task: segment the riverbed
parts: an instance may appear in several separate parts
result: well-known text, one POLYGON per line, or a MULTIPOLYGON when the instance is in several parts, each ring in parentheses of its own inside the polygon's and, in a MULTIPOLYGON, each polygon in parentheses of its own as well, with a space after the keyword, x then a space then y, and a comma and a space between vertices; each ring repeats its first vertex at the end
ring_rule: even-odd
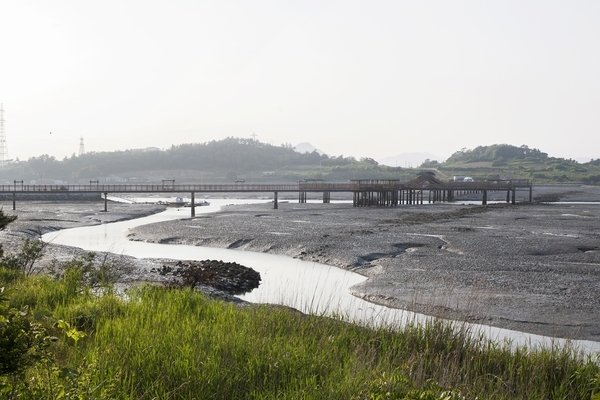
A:
POLYGON ((141 226, 131 230, 129 238, 136 241, 224 248, 283 255, 297 259, 331 265, 359 273, 370 278, 351 288, 353 294, 375 303, 451 319, 462 320, 541 335, 600 342, 600 204, 588 200, 600 199, 599 188, 566 186, 544 191, 543 195, 555 197, 562 192, 564 203, 477 206, 458 203, 388 208, 355 208, 346 204, 314 204, 283 203, 275 211, 270 204, 230 206, 219 212, 191 219, 141 226))
MULTIPOLYGON (((543 263, 536 263, 537 270, 529 270, 518 263, 528 264, 531 260, 523 259, 511 248, 508 257, 517 262, 512 270, 522 269, 520 276, 527 276, 516 287, 522 297, 529 297, 524 307, 553 307, 547 296, 539 296, 534 292, 528 294, 528 285, 546 280, 554 274, 559 293, 576 285, 584 299, 587 291, 588 304, 577 310, 578 300, 566 302, 574 317, 575 324, 561 324, 571 330, 565 335, 556 335, 557 319, 532 324, 534 333, 580 339, 587 339, 580 334, 585 326, 592 332, 597 314, 593 305, 598 300, 597 253, 597 206, 593 204, 581 205, 520 206, 488 208, 482 213, 471 206, 463 208, 459 205, 425 207, 405 206, 394 209, 354 209, 342 204, 299 204, 291 202, 280 204, 280 210, 273 210, 271 204, 229 206, 219 213, 135 228, 129 231, 130 238, 154 241, 146 232, 160 233, 161 242, 194 244, 236 248, 238 253, 250 254, 238 250, 255 250, 291 256, 320 265, 313 261, 321 261, 359 272, 363 276, 355 282, 346 282, 354 294, 376 303, 416 310, 448 318, 467 316, 466 320, 499 326, 504 326, 503 320, 489 311, 490 298, 500 302, 511 295, 490 296, 490 287, 481 282, 494 267, 474 269, 470 272, 483 274, 483 278, 471 279, 471 287, 463 283, 450 289, 441 285, 451 281, 452 275, 442 269, 443 275, 427 265, 433 261, 441 266, 453 263, 468 277, 463 264, 475 253, 464 253, 464 243, 481 240, 482 233, 492 230, 504 231, 493 226, 499 218, 515 231, 528 231, 545 239, 558 237, 558 242, 532 242, 525 253, 563 245, 553 256, 568 254, 568 259, 552 257, 545 260, 546 264, 555 264, 556 268, 549 273, 543 263), (451 233, 474 234, 462 241, 441 232, 430 232, 442 228, 451 233), (546 222, 545 231, 533 231, 540 214, 546 222), (587 271, 568 271, 564 264, 576 264, 587 271), (392 252, 378 250, 393 237, 392 252), (577 320, 577 316, 585 314, 586 306, 589 313, 588 323, 577 320), (573 260, 573 248, 584 255, 584 259, 573 260), (442 262, 447 255, 469 256, 442 262), (528 223, 520 226, 514 222, 528 219, 528 223), (406 240, 399 243, 396 239, 400 233, 406 240), (435 290, 430 295, 431 279, 435 290), (400 265, 408 261, 408 268, 400 265), (393 232, 400 226, 402 232, 393 232), (584 225, 576 221, 583 218, 584 225), (271 243, 266 249, 264 241, 271 243), (464 295, 465 286, 470 293, 464 295), (410 287, 414 292, 406 294, 410 287)), ((86 210, 74 219, 84 216, 91 221, 119 219, 94 210, 86 210)), ((510 269, 496 270, 505 283, 494 288, 510 288, 515 281, 510 269)), ((305 289, 311 300, 302 302, 313 307, 322 289, 305 289)), ((522 311, 503 307, 497 307, 509 314, 522 311)), ((558 295, 557 315, 561 313, 561 299, 558 295)), ((113 245, 112 252, 128 257, 113 245)), ((524 326, 523 322, 513 318, 511 322, 524 326)), ((290 296, 286 291, 280 291, 279 297, 290 296)), ((148 267, 154 263, 148 258, 144 258, 148 267)), ((138 279, 149 276, 144 272, 137 275, 138 279)), ((280 286, 294 285, 295 279, 280 286)), ((53 221, 53 229, 63 222, 53 221)), ((137 256, 150 257, 154 255, 145 253, 137 256)), ((188 213, 190 209, 181 209, 180 213, 188 213)), ((519 297, 512 304, 518 307, 519 297)), ((520 239, 513 234, 507 238, 520 239)), ((495 234, 495 238, 508 236, 495 234)), ((249 298, 255 301, 270 300, 249 298)), ((322 312, 316 308, 308 311, 322 312)))

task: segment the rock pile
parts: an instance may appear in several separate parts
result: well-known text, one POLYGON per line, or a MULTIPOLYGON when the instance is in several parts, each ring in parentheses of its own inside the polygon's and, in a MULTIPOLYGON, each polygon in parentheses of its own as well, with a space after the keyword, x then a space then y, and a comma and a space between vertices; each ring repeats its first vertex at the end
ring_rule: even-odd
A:
POLYGON ((163 276, 170 276, 171 278, 165 285, 175 287, 189 287, 194 288, 204 285, 213 287, 226 293, 234 295, 246 293, 258 287, 260 283, 261 279, 260 275, 257 271, 234 262, 225 262, 218 260, 205 260, 201 261, 179 261, 172 263, 163 264, 161 268, 153 268, 152 272, 158 273, 163 276))

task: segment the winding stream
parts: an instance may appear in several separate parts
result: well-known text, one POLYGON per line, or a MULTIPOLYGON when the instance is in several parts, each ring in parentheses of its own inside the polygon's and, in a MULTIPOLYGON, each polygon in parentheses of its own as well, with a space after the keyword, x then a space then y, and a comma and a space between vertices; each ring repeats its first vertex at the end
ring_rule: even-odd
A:
MULTIPOLYGON (((297 260, 290 257, 262 253, 185 245, 161 244, 129 241, 126 237, 129 229, 141 225, 168 220, 189 218, 189 208, 171 208, 161 213, 133 220, 87 227, 74 228, 43 234, 43 241, 82 248, 91 251, 105 251, 142 258, 166 258, 180 260, 193 260, 216 259, 228 262, 236 262, 259 271, 262 279, 260 287, 247 294, 238 297, 251 302, 277 304, 292 307, 306 313, 341 317, 345 320, 370 326, 398 326, 410 321, 423 321, 428 317, 424 315, 374 304, 353 296, 350 292, 350 287, 366 280, 364 276, 332 266, 297 260)), ((540 346, 563 345, 565 340, 552 338, 481 325, 473 325, 473 330, 481 333, 493 340, 509 340, 516 345, 540 346)), ((196 207, 196 214, 214 212, 224 205, 257 202, 252 200, 211 199, 211 206, 196 207)), ((600 352, 600 342, 588 341, 573 341, 573 343, 586 353, 600 352)))

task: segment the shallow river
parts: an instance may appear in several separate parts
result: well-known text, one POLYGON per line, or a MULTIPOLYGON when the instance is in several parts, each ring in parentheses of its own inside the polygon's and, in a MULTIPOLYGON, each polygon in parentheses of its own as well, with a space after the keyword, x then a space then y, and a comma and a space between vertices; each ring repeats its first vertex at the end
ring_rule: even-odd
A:
MULTIPOLYGON (((73 228, 45 234, 43 240, 49 242, 77 247, 92 251, 105 251, 142 258, 163 258, 187 260, 197 260, 214 259, 239 263, 260 272, 262 280, 260 287, 240 297, 251 302, 279 304, 292 307, 306 313, 320 314, 340 317, 346 320, 370 326, 391 325, 399 325, 411 320, 424 321, 426 316, 402 310, 376 305, 358 298, 350 294, 349 287, 366 280, 364 276, 338 268, 312 262, 299 261, 290 257, 244 251, 183 245, 149 243, 129 241, 126 237, 129 229, 139 225, 174 219, 189 218, 190 208, 171 208, 161 213, 138 219, 89 227, 73 228)), ((478 325, 473 325, 474 330, 482 333, 494 340, 510 340, 513 344, 542 345, 561 344, 565 341, 520 332, 478 325)), ((210 206, 196 207, 196 214, 214 212, 225 204, 240 204, 258 201, 252 200, 211 199, 210 206)), ((600 352, 600 342, 586 341, 574 341, 576 345, 586 352, 600 352)))

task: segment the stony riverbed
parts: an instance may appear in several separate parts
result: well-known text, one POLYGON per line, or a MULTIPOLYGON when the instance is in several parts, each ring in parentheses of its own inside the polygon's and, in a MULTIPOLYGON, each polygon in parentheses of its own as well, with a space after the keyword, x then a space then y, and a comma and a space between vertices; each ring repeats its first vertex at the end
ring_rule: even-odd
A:
MULTIPOLYGON (((353 293, 376 303, 437 315, 545 335, 600 341, 600 204, 502 204, 485 206, 436 204, 431 206, 402 206, 394 208, 354 208, 348 204, 299 204, 291 201, 274 210, 272 204, 262 204, 227 207, 221 212, 192 219, 162 222, 159 227, 150 225, 135 228, 130 235, 130 240, 210 246, 280 254, 350 269, 370 277, 365 283, 352 288, 353 293)), ((547 190, 537 195, 567 200, 591 200, 600 197, 595 188, 562 187, 558 192, 547 190)))
MULTIPOLYGON (((272 204, 229 206, 218 213, 134 228, 129 239, 163 243, 180 243, 275 253, 350 269, 370 277, 366 282, 352 288, 353 293, 376 303, 539 334, 600 341, 600 204, 573 204, 561 203, 476 206, 439 204, 428 206, 401 206, 394 208, 354 208, 349 204, 301 204, 291 201, 274 210, 272 204)), ((5 248, 15 247, 23 235, 37 235, 41 232, 78 225, 102 223, 139 216, 158 211, 161 207, 144 205, 110 205, 108 213, 102 213, 100 203, 77 204, 23 203, 17 213, 19 219, 0 235, 5 248)), ((572 186, 537 189, 535 195, 565 201, 600 200, 600 188, 572 186)), ((140 260, 115 255, 128 266, 124 282, 161 280, 149 271, 161 265, 161 260, 140 260)), ((49 245, 46 259, 71 257, 83 251, 73 248, 49 245)))

